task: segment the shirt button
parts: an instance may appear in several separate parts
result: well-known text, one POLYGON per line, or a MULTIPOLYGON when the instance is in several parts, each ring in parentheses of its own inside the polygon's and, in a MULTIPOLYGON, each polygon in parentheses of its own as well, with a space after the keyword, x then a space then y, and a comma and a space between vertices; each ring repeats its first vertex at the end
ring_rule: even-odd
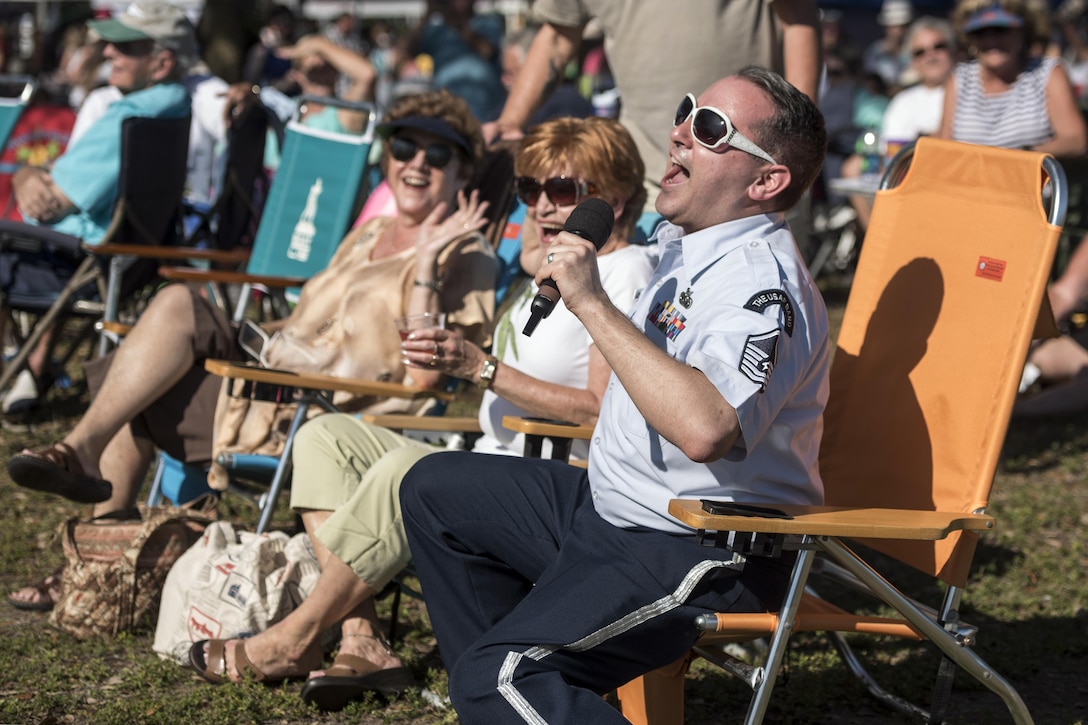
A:
POLYGON ((594 500, 598 500, 599 499, 599 495, 597 491, 595 490, 592 495, 594 500))
POLYGON ((593 443, 594 441, 594 445, 600 445, 600 437, 595 437, 593 443))
POLYGON ((752 241, 748 244, 750 248, 755 248, 761 245, 759 241, 752 241))

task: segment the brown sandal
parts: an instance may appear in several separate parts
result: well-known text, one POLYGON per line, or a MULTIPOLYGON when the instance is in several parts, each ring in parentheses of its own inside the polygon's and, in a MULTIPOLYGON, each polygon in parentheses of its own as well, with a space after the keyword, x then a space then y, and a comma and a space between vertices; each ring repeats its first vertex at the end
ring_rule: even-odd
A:
MULTIPOLYGON (((212 639, 195 642, 190 649, 189 654, 190 665, 201 677, 213 684, 221 684, 231 679, 226 675, 226 644, 232 640, 212 639), (207 656, 205 656, 205 645, 207 645, 207 656)), ((239 675, 257 682, 275 682, 283 680, 269 678, 249 660, 244 647, 244 639, 243 644, 235 649, 235 670, 239 675)))
POLYGON ((39 611, 44 612, 52 610, 58 597, 63 569, 63 565, 39 582, 27 585, 24 589, 35 589, 39 598, 33 602, 15 597, 15 592, 8 596, 8 601, 14 608, 25 611, 39 611))
POLYGON ((49 447, 15 455, 7 463, 7 471, 15 483, 26 488, 58 495, 79 503, 98 503, 108 500, 112 495, 112 485, 107 481, 86 475, 74 450, 62 441, 49 447))
POLYGON ((343 653, 339 653, 324 675, 307 680, 300 694, 304 702, 313 704, 323 711, 340 711, 351 701, 360 699, 370 692, 387 699, 419 687, 408 668, 379 669, 377 665, 359 656, 343 653))

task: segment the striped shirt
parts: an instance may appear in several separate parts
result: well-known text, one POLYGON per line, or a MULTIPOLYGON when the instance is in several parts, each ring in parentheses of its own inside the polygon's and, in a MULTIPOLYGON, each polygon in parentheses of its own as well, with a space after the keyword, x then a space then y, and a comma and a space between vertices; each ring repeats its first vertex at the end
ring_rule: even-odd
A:
POLYGON ((1046 89, 1049 76, 1060 60, 1048 57, 1028 60, 1025 68, 1007 91, 996 94, 985 94, 982 87, 978 62, 960 63, 955 70, 956 104, 952 133, 953 140, 1009 148, 1029 148, 1049 140, 1053 135, 1046 100, 1046 89))

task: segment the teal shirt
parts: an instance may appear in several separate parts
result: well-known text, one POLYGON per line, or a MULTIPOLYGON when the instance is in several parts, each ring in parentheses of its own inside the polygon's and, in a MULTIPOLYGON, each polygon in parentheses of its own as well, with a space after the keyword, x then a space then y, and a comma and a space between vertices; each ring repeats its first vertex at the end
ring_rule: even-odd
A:
POLYGON ((95 122, 81 138, 56 160, 51 172, 53 181, 78 209, 51 226, 56 230, 79 238, 89 244, 98 244, 108 228, 117 200, 121 160, 121 126, 124 119, 131 117, 176 118, 191 115, 190 93, 180 83, 166 83, 128 94, 108 107, 104 115, 95 122))

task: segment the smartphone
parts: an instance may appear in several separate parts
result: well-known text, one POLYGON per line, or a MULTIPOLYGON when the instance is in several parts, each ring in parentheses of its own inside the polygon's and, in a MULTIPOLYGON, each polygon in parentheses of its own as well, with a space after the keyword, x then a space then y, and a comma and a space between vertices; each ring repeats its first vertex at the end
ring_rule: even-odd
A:
POLYGON ((262 353, 265 345, 269 339, 268 334, 255 323, 250 320, 246 319, 241 322, 238 335, 239 347, 254 361, 263 362, 262 353))
POLYGON ((793 517, 779 509, 732 502, 701 499, 702 509, 707 512, 716 515, 724 515, 792 519, 793 517))

